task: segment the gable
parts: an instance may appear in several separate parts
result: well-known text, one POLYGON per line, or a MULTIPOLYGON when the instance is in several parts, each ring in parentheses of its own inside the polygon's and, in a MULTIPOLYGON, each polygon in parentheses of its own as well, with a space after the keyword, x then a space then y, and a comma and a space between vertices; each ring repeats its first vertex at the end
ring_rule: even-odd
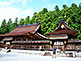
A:
POLYGON ((53 32, 46 34, 47 36, 54 35, 59 35, 66 34, 73 37, 74 35, 75 37, 78 33, 78 31, 74 30, 69 27, 63 22, 61 22, 59 26, 58 25, 57 30, 56 28, 53 32))
POLYGON ((67 25, 63 22, 61 22, 59 26, 58 25, 57 29, 53 30, 56 31, 67 30, 72 30, 70 27, 66 26, 67 25))

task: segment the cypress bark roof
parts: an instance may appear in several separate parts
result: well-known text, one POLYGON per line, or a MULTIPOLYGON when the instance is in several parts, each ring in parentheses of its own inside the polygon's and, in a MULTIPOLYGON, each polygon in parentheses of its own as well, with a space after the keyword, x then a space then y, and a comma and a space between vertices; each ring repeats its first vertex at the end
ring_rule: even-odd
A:
POLYGON ((31 24, 19 26, 17 26, 14 30, 7 34, 0 35, 0 37, 6 37, 10 36, 8 37, 13 36, 27 36, 35 40, 39 40, 43 39, 41 40, 49 39, 47 37, 41 34, 42 32, 40 26, 40 24, 38 23, 34 24, 31 24))
POLYGON ((69 27, 63 22, 61 22, 59 27, 58 25, 58 28, 52 32, 45 35, 49 36, 52 35, 57 35, 66 34, 72 36, 76 36, 78 33, 78 31, 74 30, 69 27))
POLYGON ((34 32, 38 31, 39 27, 40 29, 40 24, 38 23, 36 24, 31 24, 19 26, 17 26, 14 30, 7 34, 0 35, 1 36, 11 36, 22 35, 26 35, 28 33, 36 33, 34 32))

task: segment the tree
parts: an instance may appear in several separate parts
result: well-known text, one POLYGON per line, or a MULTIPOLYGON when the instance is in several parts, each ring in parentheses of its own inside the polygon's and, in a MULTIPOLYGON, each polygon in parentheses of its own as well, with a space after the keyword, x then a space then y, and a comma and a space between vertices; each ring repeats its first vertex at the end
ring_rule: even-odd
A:
POLYGON ((7 27, 6 20, 4 19, 1 25, 0 31, 1 29, 1 34, 7 33, 7 27))
POLYGON ((1 27, 6 27, 6 20, 4 19, 1 25, 1 27))
POLYGON ((81 4, 80 2, 79 7, 81 10, 81 4))
POLYGON ((36 13, 35 11, 33 15, 37 15, 37 11, 36 13))
POLYGON ((20 19, 19 25, 24 25, 24 19, 20 19))
POLYGON ((67 5, 65 4, 63 4, 63 9, 67 8, 67 5))
POLYGON ((23 25, 39 22, 40 23, 42 32, 44 35, 47 33, 53 32, 58 26, 60 21, 61 21, 62 18, 66 19, 64 20, 67 25, 73 29, 78 31, 78 35, 76 39, 81 39, 81 3, 79 4, 79 8, 74 2, 73 4, 72 2, 71 7, 69 7, 65 4, 63 5, 63 9, 59 10, 59 8, 56 4, 55 9, 56 10, 50 11, 48 11, 47 8, 43 8, 43 10, 38 12, 39 13, 36 12, 34 13, 32 18, 30 20, 30 18, 28 15, 25 19, 24 21, 24 19, 20 19, 19 24, 18 22, 18 18, 16 18, 14 23, 10 23, 12 22, 10 20, 12 19, 9 20, 7 24, 6 24, 6 20, 3 21, 0 28, 0 32, 1 34, 4 33, 8 33, 8 28, 9 30, 9 32, 13 30, 14 29, 16 25, 23 25), (10 26, 10 29, 7 27, 10 26), (10 25, 7 26, 8 23, 10 25))
POLYGON ((11 26, 12 24, 11 18, 10 18, 7 24, 9 25, 7 26, 11 26))
POLYGON ((74 3, 72 3, 71 7, 76 8, 77 8, 77 5, 74 3))
POLYGON ((43 8, 42 13, 43 14, 48 12, 47 8, 43 8))
POLYGON ((60 11, 58 6, 56 4, 55 9, 57 12, 60 11))
POLYGON ((7 33, 9 33, 11 28, 12 28, 11 25, 12 27, 12 23, 11 18, 10 18, 7 24, 7 33))
POLYGON ((30 24, 30 17, 28 16, 25 18, 24 25, 29 24, 30 24))
POLYGON ((18 18, 17 16, 14 22, 17 26, 18 23, 18 18))
POLYGON ((18 18, 17 16, 15 20, 13 24, 12 22, 12 26, 11 24, 9 31, 10 33, 18 24, 18 18))
POLYGON ((10 26, 12 27, 9 29, 9 33, 10 32, 16 28, 14 27, 18 26, 14 23, 10 26))

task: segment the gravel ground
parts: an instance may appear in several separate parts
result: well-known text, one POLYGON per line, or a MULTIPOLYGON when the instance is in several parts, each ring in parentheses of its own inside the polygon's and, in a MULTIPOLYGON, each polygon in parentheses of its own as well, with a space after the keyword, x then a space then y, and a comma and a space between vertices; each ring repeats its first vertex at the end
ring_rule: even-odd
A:
POLYGON ((60 57, 52 58, 52 56, 46 56, 36 55, 28 54, 16 53, 12 53, 0 52, 0 61, 81 61, 81 58, 79 57, 75 58, 67 57, 60 57))

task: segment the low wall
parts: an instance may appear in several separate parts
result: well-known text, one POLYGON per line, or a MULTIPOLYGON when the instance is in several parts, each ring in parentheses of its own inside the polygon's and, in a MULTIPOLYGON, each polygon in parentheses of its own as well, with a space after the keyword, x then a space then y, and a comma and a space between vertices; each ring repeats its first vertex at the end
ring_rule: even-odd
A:
POLYGON ((26 45, 22 44, 24 45, 19 44, 15 44, 14 46, 14 44, 8 45, 4 44, 0 44, 0 48, 4 48, 7 47, 9 49, 13 49, 26 50, 40 50, 45 51, 43 50, 51 51, 52 50, 52 46, 50 45, 44 45, 46 44, 40 45, 26 45))

